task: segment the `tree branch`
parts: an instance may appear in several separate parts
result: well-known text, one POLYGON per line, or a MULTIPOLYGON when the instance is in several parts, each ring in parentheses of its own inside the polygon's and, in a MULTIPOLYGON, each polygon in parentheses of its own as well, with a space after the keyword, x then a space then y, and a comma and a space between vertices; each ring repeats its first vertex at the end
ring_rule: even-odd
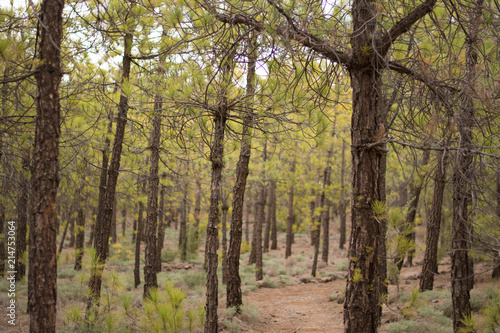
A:
POLYGON ((437 0, 427 0, 411 12, 405 17, 399 21, 387 32, 380 38, 376 41, 375 45, 377 45, 377 50, 382 56, 386 55, 390 47, 397 38, 408 31, 412 25, 427 14, 431 12, 437 0))

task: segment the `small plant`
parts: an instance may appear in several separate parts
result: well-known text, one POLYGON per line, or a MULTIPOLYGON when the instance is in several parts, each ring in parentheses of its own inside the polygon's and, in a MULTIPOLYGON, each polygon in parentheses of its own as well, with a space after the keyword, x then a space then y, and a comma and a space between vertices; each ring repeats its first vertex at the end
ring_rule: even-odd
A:
POLYGON ((190 289, 193 289, 198 286, 203 286, 206 282, 206 275, 204 271, 199 271, 201 272, 184 272, 180 275, 182 279, 190 289))
POLYGON ((224 325, 227 329, 229 332, 233 333, 240 332, 241 328, 241 326, 240 322, 233 318, 233 319, 230 320, 226 319, 224 321, 224 325))
POLYGON ((251 247, 247 241, 246 240, 242 240, 240 252, 242 254, 247 253, 251 251, 251 247))
POLYGON ((342 271, 347 271, 348 269, 348 261, 343 261, 336 264, 336 266, 337 270, 342 271))
POLYGON ((460 333, 473 333, 477 332, 476 328, 477 322, 476 318, 473 314, 469 314, 467 315, 463 315, 465 316, 461 319, 461 323, 465 326, 461 328, 457 331, 460 333))
POLYGON ((161 258, 162 262, 168 262, 166 263, 172 262, 176 259, 178 255, 178 251, 166 249, 164 249, 163 251, 162 249, 161 258))

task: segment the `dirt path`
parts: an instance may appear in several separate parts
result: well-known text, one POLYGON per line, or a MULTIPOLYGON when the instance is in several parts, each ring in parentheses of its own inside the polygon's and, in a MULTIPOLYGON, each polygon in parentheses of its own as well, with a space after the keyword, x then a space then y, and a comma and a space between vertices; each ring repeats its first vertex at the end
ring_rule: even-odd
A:
POLYGON ((245 298, 248 303, 258 307, 260 312, 260 323, 250 328, 246 332, 343 332, 343 305, 336 302, 329 301, 329 295, 335 290, 343 286, 343 281, 335 281, 327 283, 311 283, 288 286, 276 289, 260 289, 250 294, 245 298))

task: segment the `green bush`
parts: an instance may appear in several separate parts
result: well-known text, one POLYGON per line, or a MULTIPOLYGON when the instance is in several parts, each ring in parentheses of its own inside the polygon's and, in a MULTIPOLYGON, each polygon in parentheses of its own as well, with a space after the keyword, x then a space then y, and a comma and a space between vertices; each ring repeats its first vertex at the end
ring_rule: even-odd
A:
POLYGON ((162 262, 172 262, 176 259, 178 255, 178 251, 174 250, 167 249, 163 249, 161 254, 161 258, 162 262))

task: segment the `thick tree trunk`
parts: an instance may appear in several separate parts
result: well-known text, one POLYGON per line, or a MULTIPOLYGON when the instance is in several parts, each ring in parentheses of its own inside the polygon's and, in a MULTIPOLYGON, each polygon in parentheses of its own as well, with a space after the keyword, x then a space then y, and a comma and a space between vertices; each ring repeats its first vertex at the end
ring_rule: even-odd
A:
POLYGON ((74 270, 82 270, 82 261, 84 246, 85 224, 84 208, 80 202, 77 212, 76 230, 75 251, 75 261, 74 270))
POLYGON ((157 258, 158 258, 156 247, 157 245, 157 239, 156 235, 157 229, 158 201, 159 176, 158 172, 159 168, 161 125, 162 96, 157 95, 155 98, 155 113, 153 119, 153 125, 150 142, 150 163, 149 184, 147 206, 147 216, 145 232, 146 245, 145 248, 144 282, 144 298, 149 297, 149 288, 158 288, 157 278, 158 264, 157 258))
POLYGON ((457 161, 453 176, 453 209, 452 232, 452 270, 451 274, 452 282, 453 326, 455 331, 464 326, 462 319, 471 313, 470 300, 470 291, 474 284, 472 261, 469 256, 472 240, 472 226, 469 215, 469 206, 473 204, 472 197, 473 167, 473 153, 474 145, 472 137, 472 129, 474 122, 475 112, 473 98, 476 94, 474 90, 474 85, 476 78, 476 69, 478 54, 477 48, 479 43, 478 34, 482 18, 483 0, 475 0, 469 16, 469 23, 465 45, 465 56, 466 66, 460 94, 461 102, 460 112, 456 120, 459 136, 459 142, 457 154, 457 161))
POLYGON ((437 261, 438 245, 440 232, 441 216, 443 201, 446 179, 446 170, 449 152, 443 151, 438 154, 437 162, 437 166, 434 177, 434 190, 431 211, 427 225, 427 230, 426 247, 421 276, 420 281, 420 291, 433 290, 434 276, 438 274, 438 265, 437 261))
POLYGON ((376 202, 385 202, 385 168, 386 156, 385 145, 381 141, 385 131, 385 120, 384 108, 379 105, 381 98, 381 77, 378 71, 367 66, 363 71, 351 70, 351 83, 353 91, 352 140, 352 158, 353 178, 351 206, 351 241, 349 251, 349 272, 344 309, 344 320, 346 332, 376 332, 379 324, 380 308, 380 289, 381 277, 380 264, 377 256, 380 247, 385 245, 383 231, 372 210, 372 205, 376 202), (370 146, 379 139, 379 144, 370 146))
POLYGON ((345 198, 346 195, 345 190, 345 145, 346 145, 344 140, 342 140, 341 164, 340 177, 340 196, 338 209, 339 213, 340 223, 339 248, 343 249, 346 242, 346 206, 347 206, 345 198))
MULTIPOLYGON (((256 61, 257 57, 256 38, 249 38, 247 51, 248 57, 248 67, 246 93, 248 101, 248 105, 244 116, 239 159, 236 168, 236 177, 235 184, 233 188, 233 196, 229 246, 228 253, 227 299, 226 304, 227 307, 235 307, 239 313, 242 304, 241 279, 239 273, 240 252, 242 239, 243 227, 243 211, 245 200, 245 191, 251 152, 251 135, 250 130, 255 120, 250 103, 253 99, 255 94, 255 79, 256 61)), ((248 232, 250 204, 250 200, 247 199, 246 210, 245 237, 248 243, 249 237, 248 232)))
POLYGON ((17 214, 18 218, 17 223, 16 252, 16 281, 20 281, 26 274, 26 264, 24 259, 24 253, 26 252, 27 240, 28 211, 29 189, 29 182, 26 176, 26 172, 30 169, 30 157, 29 151, 23 153, 22 160, 22 169, 19 173, 19 184, 20 188, 17 203, 17 214))
POLYGON ((137 221, 137 230, 135 246, 135 254, 134 277, 134 287, 137 288, 140 284, 140 267, 141 247, 141 243, 140 239, 142 238, 142 233, 143 227, 142 229, 143 221, 143 204, 140 200, 139 203, 139 211, 137 221))
MULTIPOLYGON (((91 275, 89 283, 90 294, 87 304, 87 317, 99 303, 103 270, 108 255, 109 247, 110 226, 113 212, 113 202, 115 198, 117 182, 119 174, 121 156, 122 148, 127 120, 128 106, 128 98, 123 91, 119 99, 117 122, 113 147, 108 173, 107 188, 103 202, 102 214, 101 219, 97 221, 96 225, 95 240, 96 255, 98 255, 100 267, 91 275)), ((126 33, 124 37, 124 49, 122 75, 122 84, 127 83, 129 79, 131 63, 131 52, 133 37, 132 33, 126 33)))
POLYGON ((159 215, 158 235, 157 237, 156 260, 156 270, 158 273, 161 272, 162 266, 161 257, 161 253, 163 249, 164 245, 165 231, 165 215, 164 194, 165 190, 164 186, 161 186, 160 194, 159 215))
POLYGON ((56 237, 57 207, 56 200, 59 181, 59 167, 58 163, 59 151, 60 121, 59 85, 62 77, 61 66, 61 43, 63 31, 62 26, 62 13, 64 5, 64 0, 43 0, 39 14, 40 28, 39 61, 36 74, 37 88, 35 104, 37 111, 33 159, 31 209, 29 245, 28 304, 28 311, 30 315, 30 332, 56 332, 57 269, 56 237))
POLYGON ((294 217, 294 209, 293 205, 294 197, 294 183, 295 165, 295 161, 292 161, 291 165, 290 174, 291 177, 290 182, 290 186, 288 198, 288 210, 287 225, 286 236, 285 255, 285 259, 292 255, 293 232, 293 226, 295 218, 294 217))

